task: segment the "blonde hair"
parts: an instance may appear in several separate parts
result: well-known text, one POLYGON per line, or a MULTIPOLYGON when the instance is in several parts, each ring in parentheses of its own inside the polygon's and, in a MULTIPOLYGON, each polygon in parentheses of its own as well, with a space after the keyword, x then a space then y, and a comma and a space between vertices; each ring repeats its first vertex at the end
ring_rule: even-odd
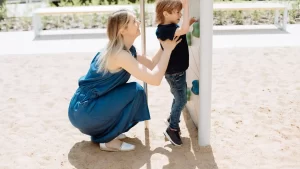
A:
POLYGON ((165 11, 171 14, 174 10, 176 10, 181 11, 182 7, 182 4, 180 0, 157 0, 156 5, 156 23, 159 24, 163 24, 165 22, 165 18, 163 14, 164 10, 165 11))
POLYGON ((130 15, 133 13, 130 11, 125 9, 121 9, 111 14, 108 19, 107 28, 107 33, 109 41, 105 49, 100 53, 101 57, 98 57, 97 63, 98 67, 97 73, 102 71, 105 73, 109 72, 107 67, 108 65, 108 58, 113 55, 118 54, 121 50, 125 49, 124 40, 123 42, 123 37, 120 33, 121 28, 127 28, 128 24, 130 20, 130 15))

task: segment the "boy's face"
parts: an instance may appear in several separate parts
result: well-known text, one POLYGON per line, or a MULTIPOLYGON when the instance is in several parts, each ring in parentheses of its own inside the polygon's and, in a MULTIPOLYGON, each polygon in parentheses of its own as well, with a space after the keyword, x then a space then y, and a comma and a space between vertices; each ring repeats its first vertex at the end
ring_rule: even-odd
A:
POLYGON ((182 16, 181 11, 177 10, 173 10, 171 14, 169 12, 165 17, 166 21, 177 24, 178 23, 179 23, 181 16, 182 16))

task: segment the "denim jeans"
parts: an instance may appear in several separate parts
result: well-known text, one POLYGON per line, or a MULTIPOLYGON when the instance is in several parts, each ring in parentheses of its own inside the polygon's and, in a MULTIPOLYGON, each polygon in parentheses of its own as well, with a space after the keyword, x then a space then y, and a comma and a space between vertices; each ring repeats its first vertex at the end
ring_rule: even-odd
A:
POLYGON ((179 129, 179 124, 181 112, 187 102, 187 95, 186 97, 187 90, 186 75, 186 71, 172 74, 165 74, 165 77, 170 86, 171 93, 172 93, 174 97, 171 109, 170 118, 170 127, 173 129, 179 129))

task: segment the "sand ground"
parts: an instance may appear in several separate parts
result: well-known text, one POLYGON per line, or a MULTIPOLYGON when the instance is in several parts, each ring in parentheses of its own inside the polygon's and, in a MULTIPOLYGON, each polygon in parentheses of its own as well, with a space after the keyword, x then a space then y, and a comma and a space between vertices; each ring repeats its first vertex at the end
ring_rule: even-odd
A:
POLYGON ((182 138, 184 143, 183 147, 174 147, 168 142, 164 141, 163 131, 166 127, 163 120, 168 116, 172 97, 165 79, 159 87, 149 86, 149 105, 151 113, 150 130, 144 130, 144 123, 140 123, 128 133, 130 137, 125 141, 136 144, 137 150, 130 152, 104 152, 99 149, 98 145, 91 143, 89 137, 80 133, 68 120, 67 112, 68 104, 73 93, 77 87, 77 79, 86 72, 94 53, 39 54, 27 56, 0 56, 0 85, 1 89, 0 108, 1 117, 0 122, 1 133, 0 142, 1 147, 0 156, 0 169, 69 169, 73 168, 86 169, 196 169, 300 169, 300 47, 271 47, 269 48, 238 48, 214 49, 213 56, 213 66, 211 128, 211 151, 198 147, 197 130, 186 111, 181 117, 182 138))

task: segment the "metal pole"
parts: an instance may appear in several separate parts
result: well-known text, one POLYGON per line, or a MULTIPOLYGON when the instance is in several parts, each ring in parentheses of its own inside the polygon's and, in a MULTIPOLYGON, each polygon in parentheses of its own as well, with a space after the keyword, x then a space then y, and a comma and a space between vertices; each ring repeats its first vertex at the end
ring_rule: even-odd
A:
MULTIPOLYGON (((145 56, 146 56, 146 39, 145 22, 145 0, 140 0, 140 12, 141 28, 141 39, 142 55, 145 56)), ((146 94, 147 100, 148 103, 148 94, 147 83, 144 82, 144 89, 146 94)), ((148 121, 145 121, 145 129, 148 129, 149 128, 148 121)))
POLYGON ((199 94, 200 100, 199 104, 200 108, 198 118, 198 142, 200 146, 206 146, 210 145, 210 138, 211 116, 211 92, 212 70, 212 46, 213 24, 213 0, 200 0, 200 73, 199 94))

